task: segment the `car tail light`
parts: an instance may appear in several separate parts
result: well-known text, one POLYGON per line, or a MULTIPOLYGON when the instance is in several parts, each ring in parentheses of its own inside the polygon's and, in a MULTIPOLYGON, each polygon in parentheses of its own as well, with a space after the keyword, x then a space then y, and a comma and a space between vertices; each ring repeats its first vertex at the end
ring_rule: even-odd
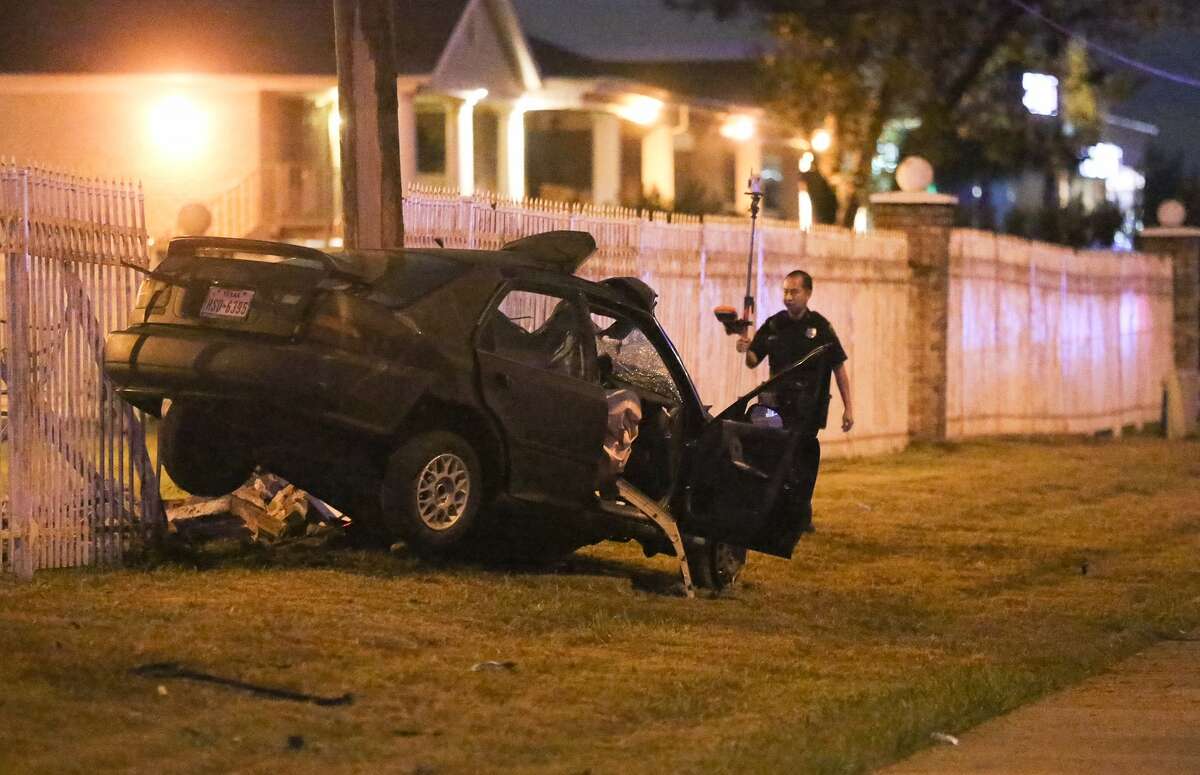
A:
POLYGON ((165 310, 170 296, 170 285, 158 280, 147 278, 141 283, 137 297, 135 309, 146 309, 148 314, 152 312, 157 313, 165 310))

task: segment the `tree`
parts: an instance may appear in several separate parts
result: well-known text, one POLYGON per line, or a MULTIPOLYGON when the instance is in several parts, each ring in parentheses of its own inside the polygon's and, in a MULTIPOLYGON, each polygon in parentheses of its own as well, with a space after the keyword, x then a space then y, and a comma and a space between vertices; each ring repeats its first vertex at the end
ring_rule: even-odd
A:
MULTIPOLYGON (((839 220, 848 225, 868 188, 878 141, 889 121, 916 118, 919 124, 906 143, 906 150, 928 156, 937 168, 953 169, 956 164, 1003 169, 1015 159, 1041 158, 1049 169, 1077 153, 1098 118, 1096 90, 1121 81, 1115 72, 1096 67, 1082 45, 1068 46, 1068 38, 1012 0, 923 0, 919 3, 890 0, 664 0, 673 7, 712 12, 720 19, 745 10, 760 12, 776 43, 764 60, 767 99, 783 118, 808 129, 826 126, 835 140, 821 168, 839 194, 839 220), (1033 70, 1058 74, 1065 89, 1064 110, 1073 112, 1070 137, 1038 125, 1022 107, 1020 73, 1033 70)), ((1118 45, 1166 22, 1200 22, 1200 10, 1192 0, 1028 0, 1040 13, 1077 33, 1118 45)))

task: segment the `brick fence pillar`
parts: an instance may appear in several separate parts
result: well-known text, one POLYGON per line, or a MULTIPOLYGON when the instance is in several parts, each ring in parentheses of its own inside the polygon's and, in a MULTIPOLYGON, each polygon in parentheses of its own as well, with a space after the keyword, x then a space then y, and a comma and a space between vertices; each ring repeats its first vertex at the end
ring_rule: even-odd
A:
POLYGON ((1146 252, 1169 256, 1172 260, 1174 299, 1174 326, 1173 330, 1174 364, 1182 392, 1182 400, 1185 423, 1190 433, 1200 427, 1200 229, 1182 226, 1187 214, 1177 202, 1166 202, 1159 210, 1159 220, 1164 226, 1142 230, 1138 240, 1138 248, 1146 252))
POLYGON ((906 233, 911 277, 908 294, 909 380, 909 437, 916 441, 935 441, 946 439, 947 421, 948 331, 950 276, 950 236, 958 201, 956 197, 924 192, 932 178, 932 171, 922 159, 907 159, 904 164, 917 163, 917 170, 906 175, 905 164, 896 174, 902 188, 901 192, 876 194, 871 197, 872 217, 876 228, 906 233))

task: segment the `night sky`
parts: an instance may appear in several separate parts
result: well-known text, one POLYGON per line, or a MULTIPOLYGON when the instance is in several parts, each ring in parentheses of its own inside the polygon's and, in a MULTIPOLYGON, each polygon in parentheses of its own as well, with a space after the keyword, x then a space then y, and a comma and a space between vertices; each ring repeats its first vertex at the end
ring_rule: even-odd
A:
MULTIPOLYGON (((1164 148, 1185 153, 1189 163, 1200 173, 1200 88, 1185 86, 1162 79, 1145 77, 1131 100, 1116 109, 1120 114, 1155 124, 1161 133, 1156 143, 1164 148)), ((1133 53, 1148 64, 1196 79, 1200 79, 1200 32, 1171 32, 1156 36, 1136 49, 1133 53)))
POLYGON ((692 14, 667 8, 661 0, 513 0, 528 35, 543 38, 581 54, 600 59, 660 59, 739 58, 754 55, 770 41, 754 18, 746 14, 719 23, 709 14, 692 14))

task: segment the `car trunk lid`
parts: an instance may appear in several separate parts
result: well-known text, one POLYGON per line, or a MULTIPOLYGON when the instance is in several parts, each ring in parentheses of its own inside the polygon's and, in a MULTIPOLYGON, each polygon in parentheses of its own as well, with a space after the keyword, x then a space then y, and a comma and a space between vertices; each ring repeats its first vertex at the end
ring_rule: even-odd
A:
POLYGON ((139 295, 135 316, 138 322, 219 329, 284 337, 293 336, 315 294, 323 289, 370 281, 382 271, 370 258, 335 256, 310 248, 277 243, 223 238, 181 238, 172 241, 163 262, 150 274, 139 295))

